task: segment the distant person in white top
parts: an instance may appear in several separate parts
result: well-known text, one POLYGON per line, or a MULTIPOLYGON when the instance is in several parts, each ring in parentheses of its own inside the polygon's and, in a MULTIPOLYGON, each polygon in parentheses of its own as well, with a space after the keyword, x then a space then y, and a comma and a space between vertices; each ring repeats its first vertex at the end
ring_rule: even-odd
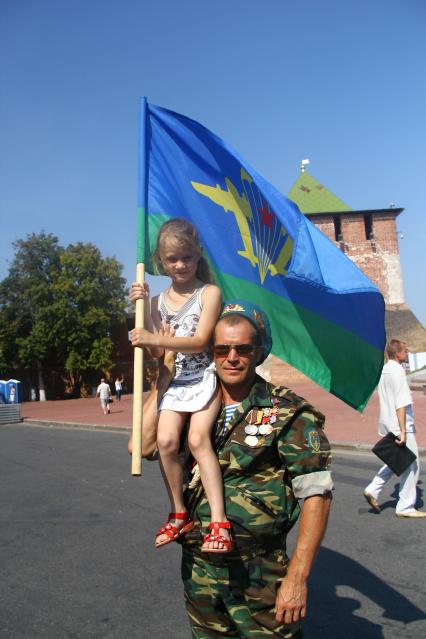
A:
MULTIPOLYGON (((402 365, 408 358, 408 351, 404 342, 394 339, 387 343, 386 351, 388 360, 383 369, 378 388, 380 404, 379 434, 383 436, 390 432, 394 433, 397 437, 396 444, 401 446, 405 444, 416 455, 416 459, 399 478, 399 495, 395 513, 398 517, 415 518, 426 517, 426 513, 415 509, 417 494, 416 488, 419 477, 419 466, 418 449, 415 437, 415 431, 411 393, 407 381, 405 371, 402 365)), ((389 466, 383 465, 372 481, 365 489, 364 496, 372 508, 379 512, 380 508, 378 498, 385 484, 393 474, 389 466)))
POLYGON ((13 386, 12 384, 10 388, 9 399, 10 403, 15 403, 15 396, 16 392, 14 384, 13 386))
POLYGON ((122 390, 122 386, 123 382, 124 381, 122 377, 118 378, 116 378, 115 383, 115 392, 117 401, 121 401, 122 390))
POLYGON ((104 378, 102 378, 100 383, 97 389, 97 397, 100 397, 100 401, 101 407, 105 415, 110 413, 110 406, 109 402, 111 394, 110 386, 106 383, 104 378))

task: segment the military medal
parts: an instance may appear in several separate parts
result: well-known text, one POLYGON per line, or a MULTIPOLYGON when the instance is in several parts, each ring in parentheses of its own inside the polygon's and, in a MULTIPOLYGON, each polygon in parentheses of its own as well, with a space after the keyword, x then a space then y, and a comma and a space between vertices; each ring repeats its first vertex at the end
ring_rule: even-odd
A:
POLYGON ((254 424, 255 419, 254 416, 254 411, 252 410, 247 414, 246 418, 246 422, 249 424, 254 424))
POLYGON ((271 409, 268 407, 266 407, 263 412, 262 423, 269 423, 270 418, 271 414, 271 409))
POLYGON ((244 429, 246 434, 252 436, 257 434, 259 430, 257 426, 249 423, 249 424, 246 425, 244 429))
POLYGON ((263 416, 263 410, 259 409, 260 410, 252 409, 248 414, 246 418, 246 421, 250 424, 254 424, 258 425, 261 423, 263 416))
POLYGON ((263 415, 263 411, 254 409, 247 414, 246 421, 250 424, 255 424, 257 425, 261 423, 263 415))
POLYGON ((274 424, 276 421, 276 415, 272 415, 270 419, 270 424, 274 424))
POLYGON ((271 425, 266 423, 267 424, 261 424, 259 427, 259 433, 262 435, 269 435, 273 430, 272 426, 271 425))
POLYGON ((252 447, 256 447, 258 444, 258 439, 257 437, 252 435, 249 435, 245 437, 244 441, 248 446, 252 447))

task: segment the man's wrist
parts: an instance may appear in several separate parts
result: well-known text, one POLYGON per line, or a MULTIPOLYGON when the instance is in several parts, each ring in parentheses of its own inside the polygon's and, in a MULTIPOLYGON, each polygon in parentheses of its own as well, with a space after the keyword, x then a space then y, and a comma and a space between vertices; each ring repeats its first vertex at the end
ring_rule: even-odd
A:
POLYGON ((288 577, 294 581, 303 582, 307 582, 309 575, 309 568, 305 562, 299 561, 293 556, 288 565, 287 570, 286 577, 288 577))

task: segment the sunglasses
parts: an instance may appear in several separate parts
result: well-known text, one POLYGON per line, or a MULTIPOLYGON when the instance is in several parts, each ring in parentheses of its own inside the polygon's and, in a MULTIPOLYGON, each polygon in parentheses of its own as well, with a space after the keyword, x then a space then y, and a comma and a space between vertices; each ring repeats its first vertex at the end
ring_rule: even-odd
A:
POLYGON ((237 352, 238 356, 247 356, 252 355, 256 347, 251 344, 215 344, 212 348, 215 355, 219 357, 227 357, 230 351, 233 349, 237 352))

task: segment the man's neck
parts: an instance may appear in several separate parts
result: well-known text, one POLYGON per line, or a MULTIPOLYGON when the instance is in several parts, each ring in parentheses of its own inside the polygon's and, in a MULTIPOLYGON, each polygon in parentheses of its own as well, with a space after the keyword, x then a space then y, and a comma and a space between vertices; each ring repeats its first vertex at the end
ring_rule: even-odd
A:
POLYGON ((248 396, 251 389, 252 389, 255 378, 255 376, 249 381, 246 380, 243 385, 227 385, 221 382, 222 392, 222 400, 224 405, 237 404, 241 403, 248 396))

